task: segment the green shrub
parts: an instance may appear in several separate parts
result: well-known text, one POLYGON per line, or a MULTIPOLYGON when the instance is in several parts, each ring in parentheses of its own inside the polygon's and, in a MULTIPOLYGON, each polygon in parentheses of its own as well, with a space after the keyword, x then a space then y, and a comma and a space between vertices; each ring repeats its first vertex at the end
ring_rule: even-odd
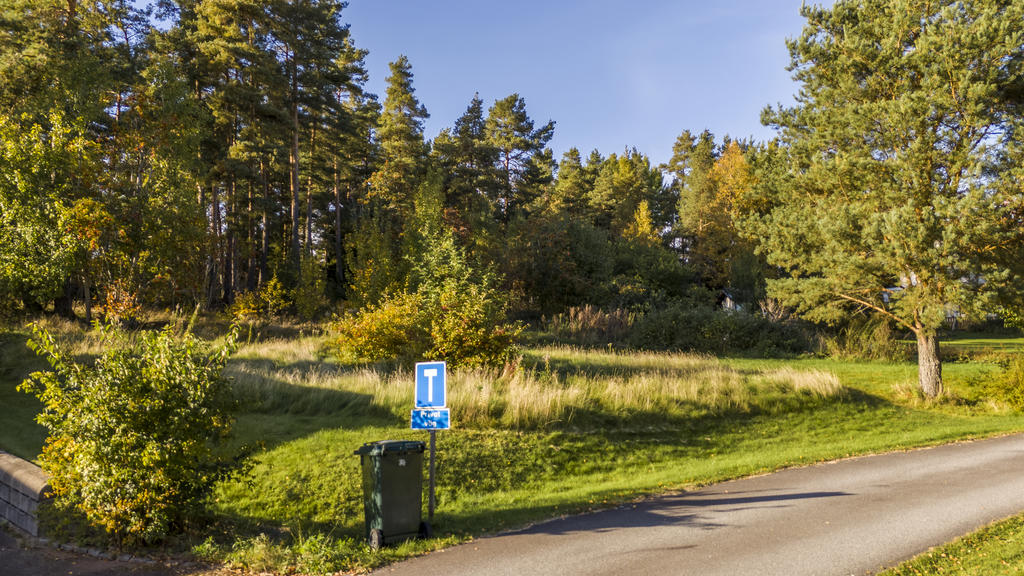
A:
POLYGON ((220 374, 234 345, 234 331, 224 346, 212 350, 189 332, 178 337, 171 328, 133 336, 105 327, 106 350, 93 366, 77 362, 57 346, 54 336, 36 325, 29 347, 48 360, 53 371, 33 373, 19 388, 39 397, 46 409, 36 418, 49 432, 40 460, 45 471, 49 473, 57 508, 81 513, 92 524, 105 530, 118 546, 157 542, 195 517, 215 483, 237 470, 237 462, 222 447, 232 425, 230 387, 220 374))
POLYGON ((106 289, 104 305, 106 321, 122 326, 129 326, 136 325, 142 317, 142 306, 137 292, 130 287, 128 282, 119 278, 110 284, 106 289))
POLYGON ((1024 412, 1024 355, 1017 354, 1007 363, 1003 372, 995 378, 991 386, 991 395, 1002 401, 1015 410, 1024 412))
POLYGON ((418 359, 444 360, 452 366, 502 366, 515 355, 517 340, 523 329, 519 323, 507 323, 508 296, 496 288, 497 281, 491 273, 478 271, 470 264, 450 233, 422 234, 418 241, 424 245, 415 251, 418 256, 411 258, 409 284, 414 289, 384 296, 379 304, 367 306, 357 313, 343 317, 334 325, 338 335, 335 345, 337 357, 344 361, 366 361, 395 360, 405 363, 418 359))
POLYGON ((247 324, 251 324, 259 322, 263 316, 265 307, 260 297, 259 292, 254 290, 237 294, 229 309, 229 313, 234 321, 247 324))
POLYGON ((229 310, 233 321, 248 324, 257 324, 272 320, 279 319, 290 306, 288 293, 276 275, 256 290, 242 293, 236 296, 229 310))
POLYGON ((296 313, 302 320, 309 321, 317 319, 327 308, 329 303, 326 294, 326 281, 324 276, 321 262, 312 257, 305 257, 301 263, 298 284, 293 292, 296 313))
POLYGON ((438 296, 436 308, 430 319, 430 334, 432 346, 425 357, 445 359, 455 366, 500 366, 511 360, 515 353, 517 340, 523 329, 521 325, 505 322, 505 304, 497 299, 497 293, 484 286, 476 285, 459 286, 449 285, 444 288, 438 296))
POLYGON ((650 311, 636 322, 628 340, 629 344, 636 348, 651 350, 673 350, 719 354, 734 353, 751 353, 763 356, 769 356, 800 353, 807 350, 808 344, 802 331, 792 324, 776 322, 749 313, 687 307, 680 305, 671 305, 650 311))
POLYGON ((406 364, 419 359, 442 359, 452 367, 469 366, 502 366, 514 356, 518 338, 523 328, 517 324, 504 322, 505 305, 496 299, 496 292, 480 286, 470 285, 459 287, 452 286, 435 293, 402 293, 388 297, 379 305, 369 306, 359 313, 346 316, 335 323, 336 338, 335 345, 336 355, 344 362, 395 360, 406 364))
POLYGON ((369 305, 358 313, 344 316, 335 323, 334 328, 338 335, 335 341, 335 351, 340 360, 347 362, 392 360, 407 361, 420 356, 430 347, 429 319, 422 298, 415 294, 401 293, 385 298, 379 305, 369 305))

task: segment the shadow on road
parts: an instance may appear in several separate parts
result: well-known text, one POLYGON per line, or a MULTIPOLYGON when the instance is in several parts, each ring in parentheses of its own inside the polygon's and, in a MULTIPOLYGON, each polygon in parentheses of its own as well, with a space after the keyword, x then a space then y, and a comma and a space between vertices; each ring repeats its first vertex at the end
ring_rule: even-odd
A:
POLYGON ((719 493, 707 493, 699 495, 683 494, 661 498, 657 501, 662 505, 675 506, 681 507, 686 506, 729 506, 741 504, 766 503, 810 499, 840 497, 853 495, 846 492, 812 492, 789 494, 770 494, 754 496, 741 496, 750 493, 745 492, 733 493, 721 492, 719 493), (717 498, 713 496, 724 496, 717 498))
POLYGON ((557 535, 581 532, 604 532, 624 528, 647 528, 661 526, 683 526, 707 530, 711 530, 728 526, 710 519, 703 513, 714 507, 722 507, 716 512, 733 512, 755 508, 782 508, 787 506, 785 502, 810 499, 843 497, 853 495, 845 492, 810 492, 787 494, 772 493, 760 495, 721 493, 692 494, 686 493, 661 497, 654 500, 625 506, 592 514, 564 518, 535 525, 522 531, 523 534, 538 534, 557 535))

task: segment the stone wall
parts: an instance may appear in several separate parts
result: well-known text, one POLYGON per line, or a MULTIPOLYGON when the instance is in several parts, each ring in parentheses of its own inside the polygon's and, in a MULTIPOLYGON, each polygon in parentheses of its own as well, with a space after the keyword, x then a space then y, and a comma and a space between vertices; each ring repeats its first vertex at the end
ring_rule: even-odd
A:
POLYGON ((39 529, 37 511, 40 501, 46 499, 49 494, 48 479, 45 473, 35 464, 4 452, 0 452, 0 518, 7 520, 10 524, 31 536, 39 536, 39 529))

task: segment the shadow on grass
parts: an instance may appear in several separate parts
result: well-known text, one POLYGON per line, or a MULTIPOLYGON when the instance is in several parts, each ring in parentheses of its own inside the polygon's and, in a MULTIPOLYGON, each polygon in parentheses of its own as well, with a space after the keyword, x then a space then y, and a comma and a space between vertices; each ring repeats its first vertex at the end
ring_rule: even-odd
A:
MULTIPOLYGON (((692 402, 669 414, 651 409, 618 414, 593 406, 577 407, 572 421, 529 430, 461 429, 440 437, 439 506, 469 510, 465 513, 438 516, 437 534, 490 533, 565 513, 586 511, 589 506, 586 494, 567 497, 561 511, 549 506, 534 506, 529 500, 509 505, 492 505, 491 496, 519 492, 576 478, 582 482, 611 473, 629 474, 647 467, 659 467, 677 459, 696 459, 737 450, 739 439, 758 435, 766 422, 813 420, 817 427, 849 414, 884 407, 888 400, 850 389, 843 396, 825 399, 799 395, 770 399, 770 406, 709 410, 692 402), (463 499, 480 500, 480 505, 460 503, 463 499)), ((333 388, 295 384, 307 378, 341 375, 358 370, 307 360, 285 363, 264 359, 234 358, 230 365, 250 376, 259 375, 258 381, 235 383, 244 402, 236 429, 237 441, 269 450, 297 441, 261 464, 264 468, 250 486, 238 485, 229 498, 248 498, 247 502, 227 506, 213 514, 223 541, 265 533, 279 543, 295 543, 298 528, 304 535, 321 534, 336 538, 362 538, 362 494, 358 459, 351 454, 360 442, 383 439, 375 435, 408 428, 408 418, 374 403, 371 395, 333 388), (320 432, 341 428, 347 435, 320 432)), ((622 367, 596 365, 620 375, 622 367)), ((631 496, 620 492, 613 497, 621 501, 631 496)), ((564 369, 581 370, 567 364, 564 369)))
POLYGON ((241 406, 236 427, 240 443, 269 450, 281 444, 309 436, 325 429, 375 427, 396 427, 409 424, 401 417, 382 405, 374 404, 373 395, 328 387, 297 385, 293 383, 297 374, 300 381, 306 375, 323 379, 325 372, 346 373, 345 369, 313 361, 301 361, 285 364, 263 359, 232 359, 224 375, 235 378, 233 385, 241 406), (276 373, 287 373, 292 382, 276 377, 276 373))
POLYGON ((46 430, 34 420, 44 406, 33 396, 16 389, 33 371, 44 370, 49 367, 44 360, 31 352, 27 347, 28 335, 20 333, 0 333, 0 448, 25 459, 34 460, 40 453, 46 437, 46 430))
POLYGON ((663 366, 654 365, 648 358, 643 361, 635 361, 629 356, 619 351, 617 356, 608 357, 605 349, 595 348, 592 354, 580 354, 572 358, 553 358, 542 353, 533 352, 523 355, 522 364, 524 368, 540 373, 550 372, 563 379, 570 376, 605 377, 631 377, 654 372, 658 372, 682 378, 706 373, 710 370, 719 370, 745 376, 757 375, 763 371, 753 367, 747 368, 733 366, 728 363, 727 359, 748 359, 761 357, 737 355, 717 356, 706 354, 693 354, 691 363, 678 363, 679 353, 658 352, 644 353, 649 359, 651 355, 665 354, 667 363, 663 366))
POLYGON ((317 361, 304 360, 284 364, 266 359, 246 359, 231 359, 224 375, 234 379, 234 386, 242 403, 242 409, 247 412, 304 415, 323 415, 328 414, 355 415, 388 423, 394 419, 394 414, 381 406, 373 405, 372 396, 318 385, 302 386, 279 378, 276 374, 288 374, 292 380, 315 382, 327 378, 343 376, 357 371, 317 361))
MULTIPOLYGON (((551 358, 530 354, 524 356, 522 363, 524 368, 538 372, 549 372, 555 374, 562 379, 571 376, 581 375, 595 378, 612 376, 627 377, 657 371, 660 369, 648 363, 631 363, 626 356, 616 356, 613 362, 606 363, 588 356, 586 360, 582 358, 551 358)), ((710 363, 716 362, 709 356, 708 364, 697 364, 690 366, 667 366, 662 370, 683 377, 707 371, 710 363)))

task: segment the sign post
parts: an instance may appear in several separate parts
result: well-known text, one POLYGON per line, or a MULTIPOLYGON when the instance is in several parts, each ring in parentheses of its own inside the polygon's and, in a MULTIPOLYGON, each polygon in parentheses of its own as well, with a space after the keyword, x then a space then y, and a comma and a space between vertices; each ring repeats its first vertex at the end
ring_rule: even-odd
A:
POLYGON ((435 458, 436 430, 431 429, 429 432, 429 446, 430 450, 429 459, 429 479, 428 508, 428 522, 432 524, 435 507, 435 458))
POLYGON ((411 428, 419 430, 428 430, 430 438, 428 516, 428 522, 432 522, 435 505, 435 472, 436 430, 450 429, 450 413, 446 405, 446 364, 442 362, 425 362, 415 364, 415 406, 411 415, 411 428))

